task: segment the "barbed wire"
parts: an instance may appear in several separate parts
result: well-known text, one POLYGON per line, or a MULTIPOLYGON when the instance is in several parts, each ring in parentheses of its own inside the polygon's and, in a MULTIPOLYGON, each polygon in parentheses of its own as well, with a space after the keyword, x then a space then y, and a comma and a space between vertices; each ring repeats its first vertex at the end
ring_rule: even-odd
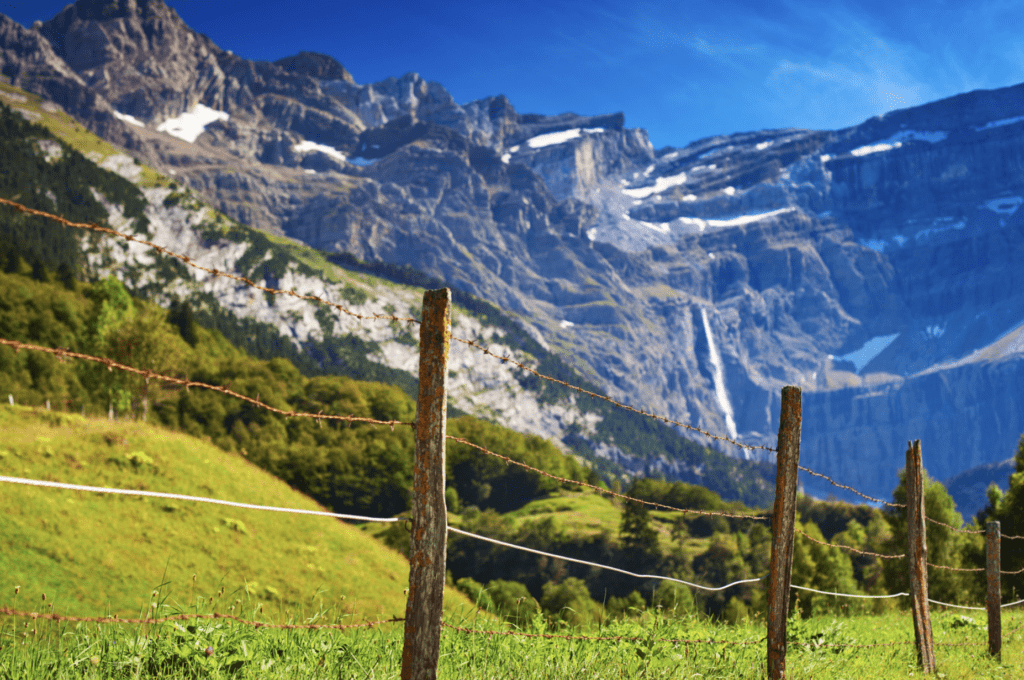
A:
POLYGON ((1000 573, 1004 575, 1017 575, 1023 573, 1024 573, 1024 567, 1020 568, 1022 569, 1014 570, 1015 571, 1000 570, 1000 573))
POLYGON ((656 638, 652 640, 646 637, 624 636, 608 636, 604 637, 590 636, 578 636, 538 633, 528 633, 516 630, 506 631, 499 631, 465 628, 442 621, 442 626, 465 633, 474 634, 497 635, 538 638, 597 641, 624 641, 665 642, 679 644, 712 644, 735 645, 753 645, 763 643, 767 637, 754 641, 730 641, 706 639, 656 638))
POLYGON ((813 476, 824 479, 838 488, 844 489, 854 493, 872 502, 878 503, 892 507, 906 507, 905 504, 893 503, 869 496, 861 492, 854 488, 837 482, 827 475, 815 471, 799 464, 799 469, 813 476))
POLYGON ((937 565, 929 562, 925 562, 927 566, 935 568, 940 569, 957 572, 984 572, 987 570, 984 568, 961 568, 943 565, 937 565))
POLYGON ((1024 536, 1012 535, 1005 535, 1001 534, 1001 539, 1018 540, 1024 540, 1024 536))
MULTIPOLYGON (((901 508, 906 508, 906 504, 887 501, 867 495, 852 487, 837 482, 829 476, 810 469, 800 464, 799 469, 813 476, 824 479, 834 486, 851 492, 867 500, 890 507, 901 508)), ((925 519, 930 522, 947 528, 959 533, 974 534, 984 534, 986 530, 975 530, 963 528, 959 528, 936 519, 926 516, 925 519)))
POLYGON ((476 449, 486 454, 503 460, 508 464, 516 465, 560 482, 571 484, 592 489, 602 494, 607 494, 624 500, 638 503, 665 510, 708 516, 716 516, 739 519, 748 519, 762 521, 767 521, 768 517, 763 515, 747 515, 679 508, 636 498, 609 490, 581 481, 560 477, 495 452, 462 438, 446 434, 447 439, 476 449))
POLYGON ((937 525, 942 526, 958 533, 973 534, 977 535, 986 533, 986 530, 975 530, 963 528, 959 528, 933 518, 925 516, 927 521, 937 525))
POLYGON ((447 531, 499 545, 505 547, 566 561, 613 571, 642 579, 655 579, 669 581, 683 584, 693 588, 714 592, 722 591, 740 584, 758 582, 764 579, 767 575, 760 577, 740 580, 718 587, 711 587, 693 583, 677 578, 658 575, 641 574, 618 568, 575 558, 568 557, 522 546, 473 533, 464 530, 449 526, 447 531))
POLYGON ((787 645, 801 646, 815 648, 873 648, 899 646, 914 644, 914 641, 907 640, 905 641, 898 641, 887 643, 825 643, 793 641, 787 641, 787 645))
POLYGON ((147 246, 164 255, 175 258, 190 266, 218 277, 234 280, 270 294, 290 296, 299 299, 321 303, 335 308, 347 315, 363 320, 386 320, 399 322, 420 323, 417 319, 410 317, 401 317, 385 314, 359 314, 337 303, 326 300, 318 296, 273 288, 261 285, 246 277, 217 269, 206 267, 197 263, 189 256, 180 254, 142 238, 93 223, 74 222, 50 213, 30 208, 5 198, 0 198, 0 203, 25 213, 50 219, 70 227, 86 230, 118 237, 147 246))
POLYGON ((605 401, 622 409, 661 421, 667 424, 678 426, 690 431, 696 432, 713 439, 728 442, 742 448, 754 450, 763 450, 774 452, 778 450, 769 446, 744 444, 722 435, 717 435, 697 427, 659 415, 621 403, 607 396, 599 394, 542 373, 517 361, 506 355, 499 355, 472 340, 452 336, 452 339, 470 346, 505 363, 510 363, 544 380, 558 384, 580 393, 605 401))
POLYGON ((288 630, 313 629, 346 629, 377 626, 388 623, 403 622, 405 618, 395 618, 355 624, 276 624, 250 620, 234 615, 214 612, 209 614, 195 613, 185 613, 160 617, 139 619, 135 618, 122 618, 115 615, 108 617, 86 617, 23 611, 15 610, 8 606, 0 606, 0 615, 23 617, 35 620, 65 621, 82 623, 155 624, 192 619, 228 619, 242 624, 256 627, 288 630))
POLYGON ((405 521, 409 518, 379 518, 320 511, 260 505, 173 493, 92 486, 50 481, 4 476, 0 476, 0 483, 8 483, 57 489, 130 496, 148 497, 206 503, 247 509, 329 517, 353 521, 389 523, 405 521))
POLYGON ((147 369, 140 369, 122 364, 111 359, 75 352, 62 348, 52 348, 0 338, 0 345, 11 346, 15 351, 26 350, 43 352, 55 355, 60 359, 71 358, 95 362, 107 366, 108 370, 116 369, 139 375, 147 379, 153 379, 189 388, 196 387, 216 391, 286 417, 305 417, 317 420, 330 420, 365 423, 393 427, 397 425, 411 426, 415 423, 396 420, 387 421, 364 417, 335 415, 331 414, 288 411, 266 404, 254 398, 235 392, 225 387, 186 379, 163 375, 147 369))
POLYGON ((849 551, 860 555, 880 558, 885 559, 898 559, 907 557, 905 553, 892 555, 884 554, 861 550, 848 546, 836 543, 831 543, 817 539, 802 530, 796 531, 812 542, 831 548, 837 548, 849 551))

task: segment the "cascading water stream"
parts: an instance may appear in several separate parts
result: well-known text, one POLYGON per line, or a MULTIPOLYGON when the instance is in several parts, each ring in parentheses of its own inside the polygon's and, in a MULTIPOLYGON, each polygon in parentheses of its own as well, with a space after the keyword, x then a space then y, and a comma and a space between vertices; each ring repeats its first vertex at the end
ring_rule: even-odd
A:
POLYGON ((709 349, 709 354, 713 369, 713 378, 716 398, 725 416, 727 432, 730 437, 736 439, 737 431, 734 418, 734 413, 725 386, 724 367, 712 334, 706 310, 701 307, 701 315, 709 349))

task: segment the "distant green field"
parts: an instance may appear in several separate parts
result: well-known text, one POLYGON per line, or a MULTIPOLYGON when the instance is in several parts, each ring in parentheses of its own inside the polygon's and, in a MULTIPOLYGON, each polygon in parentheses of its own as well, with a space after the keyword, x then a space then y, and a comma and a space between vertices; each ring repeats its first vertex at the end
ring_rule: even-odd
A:
MULTIPOLYGON (((149 606, 154 589, 167 605, 193 603, 196 596, 211 597, 222 612, 249 604, 284 617, 324 609, 365 621, 404 615, 408 560, 358 529, 334 519, 233 508, 199 503, 38 488, 0 483, 0 605, 24 607, 43 604, 62 614, 92 616, 109 613, 136 617, 149 606)), ((264 505, 320 510, 324 509, 237 454, 230 454, 198 439, 134 422, 114 422, 4 404, 0 404, 0 475, 194 495, 264 505)), ((446 611, 470 604, 454 588, 446 596, 446 611)))

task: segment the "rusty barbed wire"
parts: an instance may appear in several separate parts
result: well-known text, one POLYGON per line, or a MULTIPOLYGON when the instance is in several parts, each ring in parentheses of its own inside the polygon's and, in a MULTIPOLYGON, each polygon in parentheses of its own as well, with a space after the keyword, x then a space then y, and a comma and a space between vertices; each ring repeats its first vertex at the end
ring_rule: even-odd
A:
POLYGON ((801 646, 808 648, 870 648, 900 646, 914 644, 913 640, 898 641, 886 643, 815 643, 794 641, 790 640, 786 644, 801 646))
POLYGON ((1002 539, 1019 540, 1024 540, 1024 536, 1010 535, 1005 535, 1001 534, 1000 538, 1002 539))
POLYGON ((560 477, 497 453, 463 438, 447 435, 447 439, 476 449, 486 454, 503 460, 508 464, 516 465, 563 483, 567 483, 592 489, 602 494, 607 494, 624 500, 638 503, 665 510, 679 512, 709 516, 717 516, 731 518, 765 521, 769 518, 764 515, 747 515, 679 508, 636 498, 609 490, 584 482, 560 477))
MULTIPOLYGON (((603 641, 651 641, 647 638, 631 636, 578 636, 540 633, 528 633, 515 630, 505 631, 500 631, 473 629, 458 626, 442 621, 442 626, 465 633, 475 634, 496 635, 552 639, 603 641)), ((767 637, 754 641, 728 641, 708 639, 655 638, 652 642, 668 642, 678 644, 712 644, 735 645, 753 645, 763 643, 767 637)))
POLYGON ((937 565, 929 562, 925 562, 927 566, 935 568, 940 569, 957 572, 984 572, 987 570, 984 568, 961 568, 943 565, 937 565))
POLYGON ((201 265, 188 256, 180 254, 142 238, 93 223, 73 222, 62 217, 43 211, 32 209, 8 199, 0 198, 0 203, 25 213, 50 219, 70 227, 86 230, 118 237, 147 246, 164 255, 175 258, 194 268, 206 272, 215 276, 234 280, 270 294, 291 296, 299 299, 321 303, 335 308, 347 315, 363 320, 385 320, 417 324, 421 322, 411 317, 399 317, 395 315, 379 314, 359 314, 337 303, 326 300, 318 296, 273 288, 261 285, 246 277, 201 265))
POLYGON ((905 504, 893 503, 869 496, 849 486, 837 482, 830 477, 822 473, 817 472, 801 465, 800 464, 799 469, 811 475, 824 479, 836 487, 850 491, 870 501, 893 507, 899 507, 906 508, 905 504))
POLYGON ((953 531, 958 533, 973 534, 977 535, 986 533, 985 530, 975 530, 963 528, 959 528, 935 519, 925 516, 926 521, 932 522, 934 524, 945 527, 953 531))
POLYGON ((1015 571, 1000 570, 1000 574, 1007 575, 1017 575, 1023 573, 1024 573, 1024 567, 1020 568, 1022 569, 1014 570, 1015 571))
POLYGON ((271 406, 251 397, 233 391, 224 387, 160 374, 147 369, 140 369, 122 364, 111 359, 84 354, 61 348, 52 348, 0 338, 0 345, 10 346, 17 351, 23 349, 48 353, 62 358, 71 358, 95 362, 107 366, 108 370, 118 369, 145 377, 182 386, 186 388, 195 387, 216 391, 286 417, 305 417, 320 420, 330 420, 365 423, 393 427, 397 425, 411 426, 415 423, 396 420, 386 421, 352 415, 344 416, 329 414, 288 411, 271 406))
POLYGON ((841 544, 831 543, 817 539, 802 530, 796 531, 812 542, 831 548, 838 548, 852 552, 860 555, 888 559, 898 559, 905 558, 906 554, 899 554, 891 555, 883 554, 862 550, 841 544))
POLYGON ((287 630, 342 629, 369 627, 388 623, 403 622, 405 618, 395 618, 355 624, 276 624, 250 620, 234 615, 214 612, 208 614, 186 613, 160 617, 138 619, 134 618, 122 618, 117 616, 105 617, 85 617, 14 610, 8 606, 0 606, 0 615, 25 617, 36 620, 62 621, 84 623, 156 624, 191 619, 227 619, 258 628, 266 628, 287 630))
POLYGON ((621 403, 607 396, 596 393, 544 374, 517 361, 506 355, 498 355, 474 341, 452 336, 452 339, 470 346, 505 363, 510 363, 544 380, 556 383, 582 394, 603 400, 615 406, 671 425, 675 425, 691 431, 696 432, 713 439, 728 442, 742 448, 754 450, 777 451, 776 449, 768 446, 743 444, 728 437, 717 435, 697 427, 640 409, 621 403))

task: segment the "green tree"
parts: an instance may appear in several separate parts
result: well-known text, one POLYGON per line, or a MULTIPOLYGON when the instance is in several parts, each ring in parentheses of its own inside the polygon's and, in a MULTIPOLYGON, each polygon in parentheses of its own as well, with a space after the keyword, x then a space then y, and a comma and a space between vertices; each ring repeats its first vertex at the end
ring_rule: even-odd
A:
POLYGON ((652 599, 652 606, 661 606, 663 613, 669 616, 683 616, 695 611, 695 602, 691 588, 683 584, 662 580, 655 590, 652 599))
MULTIPOLYGON (((816 524, 810 523, 804 524, 797 522, 798 532, 795 539, 792 575, 792 584, 829 592, 856 594, 861 592, 854 578, 853 568, 849 555, 838 547, 823 545, 824 537, 816 524)), ((800 592, 799 603, 802 615, 806 617, 818 612, 848 604, 845 600, 839 601, 834 597, 805 592, 800 592)))
MULTIPOLYGON (((980 515, 979 520, 995 520, 1000 522, 1001 533, 1005 536, 1024 536, 1024 435, 1021 435, 1015 455, 1015 472, 1010 475, 1008 488, 1005 494, 991 493, 989 507, 980 515)), ((1003 540, 1001 555, 1003 564, 1002 569, 1006 571, 1017 571, 1024 567, 1024 551, 1020 547, 1023 542, 1018 540, 1003 540)), ((1024 574, 1006 574, 1001 579, 1004 598, 1013 597, 1017 599, 1024 590, 1024 574)))
POLYGON ((620 530, 624 550, 630 563, 639 569, 646 569, 656 564, 660 560, 662 555, 658 533, 651 525, 650 511, 646 505, 635 501, 626 501, 623 508, 620 530))
MULTIPOLYGON (((977 566, 972 563, 965 563, 965 557, 971 553, 977 553, 982 537, 957 532, 949 527, 960 528, 963 524, 962 515, 956 511, 955 503, 942 483, 931 479, 924 470, 923 482, 926 517, 938 522, 925 521, 927 561, 932 564, 959 568, 977 566)), ((928 572, 929 597, 954 604, 973 604, 983 599, 983 580, 979 575, 929 567, 928 572)), ((907 523, 905 507, 888 508, 884 514, 892 533, 882 550, 890 554, 905 553, 907 549, 907 523)), ((905 560, 886 560, 882 567, 886 584, 890 592, 909 592, 909 571, 905 560)), ((899 474, 899 483, 893 493, 894 503, 905 505, 907 501, 906 472, 902 469, 899 474)))
POLYGON ((503 617, 515 626, 522 628, 526 627, 541 610, 541 606, 532 596, 524 585, 518 582, 499 579, 488 581, 487 592, 493 604, 495 613, 503 617))
POLYGON ((582 579, 575 577, 568 577, 559 582, 549 582, 544 584, 540 604, 551 620, 564 622, 571 626, 580 626, 601 620, 603 616, 601 605, 593 600, 585 583, 582 579))
POLYGON ((639 616, 646 607, 646 602, 640 593, 634 590, 627 597, 619 597, 613 596, 608 599, 606 606, 606 612, 608 617, 613 618, 634 618, 639 616))

